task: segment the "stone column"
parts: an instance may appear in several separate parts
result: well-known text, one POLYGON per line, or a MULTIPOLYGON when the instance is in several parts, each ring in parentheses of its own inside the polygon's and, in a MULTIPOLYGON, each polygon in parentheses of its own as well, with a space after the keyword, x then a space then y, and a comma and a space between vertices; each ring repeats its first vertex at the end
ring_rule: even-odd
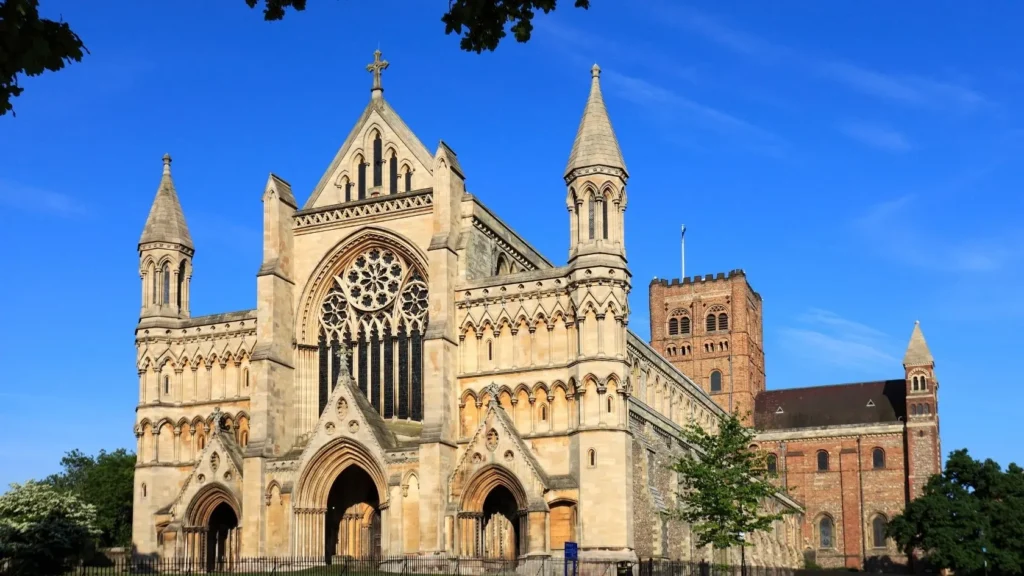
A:
POLYGON ((517 336, 518 332, 518 328, 510 328, 511 340, 512 340, 511 353, 511 367, 516 369, 517 365, 517 358, 518 340, 517 336))
POLYGON ((600 356, 604 356, 605 345, 604 344, 604 325, 605 314, 596 314, 597 328, 597 341, 598 347, 597 354, 600 356))

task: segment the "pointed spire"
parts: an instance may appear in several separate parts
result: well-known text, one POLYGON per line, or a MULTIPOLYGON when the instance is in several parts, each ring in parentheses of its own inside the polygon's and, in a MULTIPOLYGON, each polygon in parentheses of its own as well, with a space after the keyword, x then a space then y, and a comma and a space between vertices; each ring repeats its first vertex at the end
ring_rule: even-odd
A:
POLYGON ((171 174, 171 157, 166 153, 163 157, 163 170, 160 184, 145 225, 139 245, 154 242, 176 243, 190 249, 194 249, 185 219, 176 192, 171 174))
POLYGON ((933 364, 934 360, 927 345, 921 329, 919 321, 915 321, 914 327, 906 352, 903 362, 905 367, 914 366, 929 366, 933 364))
POLYGON ((575 170, 590 167, 603 167, 614 172, 621 171, 623 179, 627 176, 625 164, 603 100, 600 85, 600 67, 595 63, 591 70, 592 82, 589 96, 570 155, 565 174, 567 180, 575 170))

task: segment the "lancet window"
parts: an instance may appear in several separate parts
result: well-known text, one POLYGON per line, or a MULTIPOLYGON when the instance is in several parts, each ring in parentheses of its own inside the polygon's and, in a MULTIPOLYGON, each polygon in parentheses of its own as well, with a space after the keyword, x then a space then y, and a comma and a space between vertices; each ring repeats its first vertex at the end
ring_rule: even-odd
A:
POLYGON ((333 278, 331 287, 321 306, 321 327, 318 341, 319 353, 319 409, 323 411, 331 391, 338 384, 343 365, 373 407, 385 418, 422 420, 423 410, 422 378, 423 368, 423 337, 427 324, 428 288, 425 280, 418 270, 392 250, 374 246, 357 255, 342 273, 333 278))

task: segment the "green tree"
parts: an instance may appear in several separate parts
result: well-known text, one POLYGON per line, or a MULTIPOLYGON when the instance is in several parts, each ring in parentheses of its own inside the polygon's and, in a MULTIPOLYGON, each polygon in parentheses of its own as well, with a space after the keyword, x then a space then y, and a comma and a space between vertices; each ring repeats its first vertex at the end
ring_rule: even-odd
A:
POLYGON ((1004 472, 997 463, 989 459, 983 462, 973 459, 965 449, 952 452, 947 460, 944 471, 930 478, 920 496, 909 503, 903 512, 892 519, 888 528, 889 534, 904 551, 920 551, 933 567, 952 569, 958 576, 979 574, 1021 574, 1024 570, 1024 470, 1012 463, 1004 472))
MULTIPOLYGON (((12 100, 24 91, 18 84, 18 75, 35 76, 47 71, 58 71, 70 62, 80 62, 87 51, 82 40, 67 23, 40 18, 38 8, 39 0, 0 0, 0 116, 13 111, 12 100)), ((556 8, 557 0, 449 0, 449 9, 441 18, 446 34, 461 34, 460 46, 463 50, 479 53, 485 50, 494 51, 506 33, 506 25, 511 24, 510 28, 517 41, 525 42, 530 39, 533 28, 532 21, 537 11, 547 14, 556 8)), ((270 21, 283 19, 288 8, 298 11, 305 11, 307 0, 244 0, 251 9, 262 3, 264 19, 270 21)), ((574 0, 574 6, 588 10, 591 0, 574 0)))
POLYGON ((133 503, 135 456, 122 448, 111 452, 101 451, 95 456, 88 456, 77 450, 69 452, 61 459, 62 472, 48 477, 45 482, 59 489, 69 491, 96 508, 96 526, 100 529, 99 545, 103 547, 131 545, 132 507, 133 503))
POLYGON ((95 509, 72 493, 58 489, 48 484, 31 481, 22 485, 12 484, 10 491, 0 496, 0 567, 5 565, 5 574, 12 576, 46 576, 62 574, 91 551, 94 539, 98 534, 95 509))
POLYGON ((765 510, 764 503, 778 494, 779 490, 771 481, 766 467, 765 454, 750 448, 756 438, 754 430, 744 426, 736 413, 719 416, 717 434, 709 432, 695 423, 686 426, 681 433, 682 440, 694 449, 695 454, 682 456, 670 466, 680 476, 679 506, 667 514, 689 524, 699 546, 710 544, 717 550, 750 543, 749 535, 771 529, 773 524, 790 512, 787 508, 774 514, 765 510))

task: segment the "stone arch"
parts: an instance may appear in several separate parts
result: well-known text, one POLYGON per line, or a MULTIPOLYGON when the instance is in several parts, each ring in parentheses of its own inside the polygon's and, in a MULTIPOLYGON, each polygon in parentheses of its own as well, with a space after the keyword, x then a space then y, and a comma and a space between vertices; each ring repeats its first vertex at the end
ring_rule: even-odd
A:
POLYGON ((186 510, 185 517, 187 524, 194 527, 206 527, 215 509, 222 504, 226 504, 240 520, 242 510, 240 502, 227 486, 219 482, 212 482, 198 491, 186 510))
POLYGON ((388 495, 387 480, 382 467, 367 449, 358 443, 346 438, 339 438, 324 445, 310 458, 299 479, 296 492, 296 507, 307 508, 325 508, 330 491, 336 478, 345 470, 351 466, 357 466, 367 473, 375 486, 381 506, 385 508, 388 495))
POLYGON ((498 464, 491 464, 481 468, 466 485, 460 500, 460 513, 461 553, 468 556, 513 559, 526 552, 528 539, 528 520, 529 498, 523 485, 512 471, 498 464))
POLYGON ((374 245, 387 247, 403 258, 427 281, 428 260, 420 248, 406 236, 378 227, 365 227, 342 239, 320 260, 303 289, 300 299, 302 306, 296 318, 296 335, 300 343, 309 344, 316 343, 319 335, 319 307, 332 285, 332 273, 343 268, 351 260, 364 250, 374 245))

